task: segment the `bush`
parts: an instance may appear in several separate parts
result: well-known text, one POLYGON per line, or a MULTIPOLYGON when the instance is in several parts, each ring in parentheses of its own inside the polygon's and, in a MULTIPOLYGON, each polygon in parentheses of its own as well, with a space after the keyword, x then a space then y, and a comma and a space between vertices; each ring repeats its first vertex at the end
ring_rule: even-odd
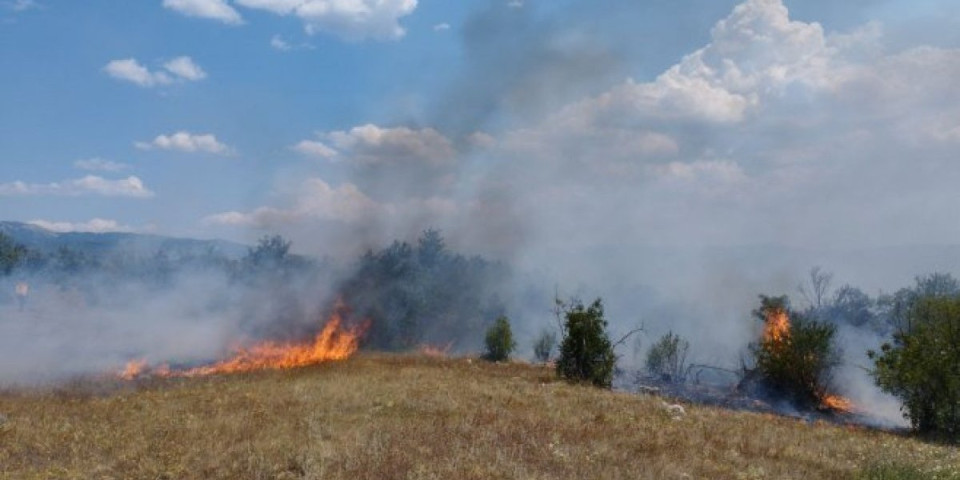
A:
POLYGON ((534 343, 534 352, 536 360, 542 363, 548 362, 551 356, 556 343, 556 335, 551 331, 546 331, 546 329, 534 343))
POLYGON ((665 381, 672 382, 682 382, 684 378, 684 373, 686 362, 686 357, 689 350, 689 343, 678 335, 668 332, 653 345, 647 355, 646 362, 646 370, 652 375, 656 376, 665 381))
POLYGON ((755 363, 755 372, 761 384, 769 393, 786 398, 803 407, 817 406, 826 394, 832 371, 839 364, 839 355, 833 344, 836 329, 834 325, 814 320, 807 316, 789 309, 787 296, 769 297, 761 295, 761 307, 753 312, 755 317, 765 323, 764 334, 760 342, 751 345, 755 363))
POLYGON ((500 316, 496 320, 493 326, 488 329, 486 334, 485 341, 486 350, 483 357, 487 360, 495 362, 506 361, 516 345, 513 339, 511 328, 508 319, 504 316, 500 316))
POLYGON ((607 326, 601 301, 598 297, 588 308, 578 301, 569 306, 561 305, 565 319, 563 337, 557 362, 557 371, 560 376, 571 381, 580 382, 588 382, 598 387, 611 388, 614 367, 616 359, 611 342, 606 331, 607 326))
POLYGON ((9 275, 22 261, 26 259, 28 253, 26 248, 16 242, 4 233, 0 232, 0 274, 9 275))
POLYGON ((933 293, 915 298, 906 308, 903 319, 894 335, 893 342, 882 345, 880 352, 867 352, 876 364, 872 374, 881 389, 900 398, 903 403, 903 411, 915 429, 922 433, 941 435, 955 441, 960 439, 960 357, 960 296, 933 293))

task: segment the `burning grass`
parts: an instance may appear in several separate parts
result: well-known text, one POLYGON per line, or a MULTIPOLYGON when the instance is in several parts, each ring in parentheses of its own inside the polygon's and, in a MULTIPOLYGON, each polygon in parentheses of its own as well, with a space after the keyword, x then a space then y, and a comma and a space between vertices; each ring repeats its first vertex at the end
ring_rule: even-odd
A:
POLYGON ((551 368, 521 364, 501 365, 463 359, 361 355, 342 362, 326 363, 302 369, 258 372, 196 378, 156 378, 132 382, 100 381, 52 390, 0 393, 0 413, 8 419, 0 428, 0 478, 22 479, 45 478, 226 478, 298 479, 303 478, 668 478, 870 478, 879 465, 894 464, 941 478, 959 478, 960 454, 955 450, 883 432, 821 424, 810 425, 785 418, 686 405, 686 415, 677 419, 663 409, 659 398, 624 394, 556 382, 551 368))
POLYGON ((320 331, 311 342, 301 344, 266 342, 247 348, 239 348, 227 359, 208 365, 175 371, 165 364, 154 367, 141 359, 131 361, 117 374, 120 379, 131 380, 144 376, 167 377, 190 377, 251 372, 261 370, 280 370, 305 367, 331 361, 345 360, 356 352, 367 325, 362 325, 351 328, 342 326, 341 306, 330 317, 320 331))

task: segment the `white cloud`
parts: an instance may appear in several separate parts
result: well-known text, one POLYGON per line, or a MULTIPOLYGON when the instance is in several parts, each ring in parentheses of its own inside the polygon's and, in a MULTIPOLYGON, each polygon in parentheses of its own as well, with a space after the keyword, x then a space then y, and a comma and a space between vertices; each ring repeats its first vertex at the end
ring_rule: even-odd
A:
POLYGON ((333 159, 338 155, 337 151, 331 148, 322 142, 309 140, 304 140, 290 148, 300 153, 309 156, 327 159, 333 159))
POLYGON ((238 25, 243 23, 243 20, 239 13, 224 0, 163 0, 163 7, 174 10, 186 16, 216 20, 229 25, 238 25))
POLYGON ((76 196, 93 195, 119 197, 148 198, 154 196, 153 192, 146 188, 141 180, 135 176, 131 176, 124 179, 112 180, 97 176, 89 175, 81 178, 46 184, 31 184, 20 181, 10 183, 0 184, 0 196, 37 196, 41 195, 58 196, 76 196))
POLYGON ((211 215, 203 219, 203 224, 262 229, 275 229, 291 226, 315 223, 335 222, 355 226, 371 225, 388 220, 404 222, 422 215, 434 217, 441 215, 455 215, 458 206, 451 200, 437 197, 418 199, 408 199, 401 202, 383 202, 375 200, 360 190, 355 184, 345 183, 336 187, 319 178, 309 178, 298 185, 293 192, 288 206, 282 208, 270 207, 260 207, 248 212, 234 211, 211 215))
POLYGON ((507 6, 511 8, 522 8, 524 4, 522 0, 511 0, 507 2, 507 6))
POLYGON ((911 242, 910 231, 931 241, 954 242, 960 239, 960 227, 946 228, 934 219, 948 217, 960 171, 954 162, 960 134, 960 91, 954 85, 960 74, 960 50, 920 46, 892 53, 880 26, 874 22, 848 32, 826 33, 820 24, 793 20, 780 0, 747 0, 714 25, 709 42, 648 81, 626 80, 596 95, 572 102, 533 124, 498 134, 483 155, 500 160, 489 181, 511 186, 513 208, 523 213, 527 227, 550 238, 564 238, 585 245, 600 238, 623 238, 638 243, 778 243, 828 245, 880 242, 911 242), (621 212, 615 226, 608 225, 608 212, 621 212))
POLYGON ((292 49, 292 46, 284 40, 278 35, 274 35, 270 41, 270 45, 274 48, 278 50, 284 51, 288 51, 292 49))
POLYGON ((179 81, 198 81, 206 78, 206 72, 188 56, 181 56, 164 63, 163 68, 167 71, 151 71, 134 58, 112 60, 103 69, 108 75, 119 80, 127 81, 146 88, 172 84, 179 81))
POLYGON ((309 2, 309 0, 236 0, 236 4, 249 8, 266 10, 279 15, 286 15, 292 13, 304 4, 309 2))
POLYGON ((222 143, 212 134, 194 134, 184 131, 179 131, 169 135, 160 134, 150 142, 136 142, 135 146, 140 149, 145 150, 157 149, 166 150, 172 150, 190 153, 195 153, 199 152, 223 155, 231 154, 234 150, 222 143))
POLYGON ((172 83, 173 79, 164 72, 152 72, 142 65, 135 58, 129 58, 125 59, 112 60, 104 67, 104 71, 114 78, 134 83, 142 87, 151 87, 159 85, 166 85, 172 83))
POLYGON ((207 77, 206 72, 188 56, 181 56, 169 61, 164 64, 164 68, 171 73, 186 80, 193 81, 198 81, 207 77))
POLYGON ((83 170, 93 171, 116 172, 130 168, 127 164, 110 161, 99 158, 91 158, 89 159, 82 159, 74 162, 74 167, 83 170))
POLYGON ((121 224, 115 220, 96 218, 86 222, 59 222, 43 220, 32 220, 27 223, 43 228, 50 231, 61 233, 73 232, 96 233, 118 232, 123 233, 130 233, 139 231, 139 229, 126 225, 121 224))
POLYGON ((321 32, 329 33, 349 41, 358 41, 368 39, 395 40, 405 36, 405 29, 398 23, 402 17, 412 14, 417 6, 417 0, 236 0, 236 4, 249 8, 266 10, 279 15, 294 15, 303 21, 308 34, 313 34, 321 32))
POLYGON ((451 165, 455 161, 456 152, 451 141, 432 128, 414 129, 406 127, 386 128, 371 124, 355 127, 348 131, 336 131, 321 135, 355 164, 365 166, 408 164, 417 164, 438 167, 451 165))
POLYGON ((433 30, 437 32, 447 31, 451 29, 451 25, 448 23, 441 23, 434 25, 433 30))
POLYGON ((266 228, 305 221, 325 221, 354 222, 384 213, 385 208, 360 191, 355 185, 347 183, 335 188, 320 178, 313 178, 305 181, 299 186, 292 206, 286 209, 262 207, 247 213, 233 211, 209 216, 203 220, 207 224, 243 227, 266 228))

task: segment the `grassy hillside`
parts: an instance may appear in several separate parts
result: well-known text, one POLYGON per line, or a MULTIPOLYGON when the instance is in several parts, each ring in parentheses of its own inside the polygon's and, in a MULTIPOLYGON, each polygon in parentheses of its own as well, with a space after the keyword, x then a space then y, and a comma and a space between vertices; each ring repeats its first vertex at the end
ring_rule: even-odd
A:
POLYGON ((109 381, 80 384, 54 390, 0 393, 0 413, 7 417, 0 429, 0 478, 155 479, 244 478, 260 479, 561 478, 732 478, 960 478, 960 455, 955 448, 938 446, 886 433, 821 424, 807 425, 792 419, 687 406, 684 417, 674 420, 658 399, 610 392, 556 382, 550 369, 520 364, 492 365, 477 361, 365 355, 344 362, 293 371, 206 378, 153 380, 132 384, 109 381), (890 473, 928 472, 930 476, 865 477, 863 472, 890 473))

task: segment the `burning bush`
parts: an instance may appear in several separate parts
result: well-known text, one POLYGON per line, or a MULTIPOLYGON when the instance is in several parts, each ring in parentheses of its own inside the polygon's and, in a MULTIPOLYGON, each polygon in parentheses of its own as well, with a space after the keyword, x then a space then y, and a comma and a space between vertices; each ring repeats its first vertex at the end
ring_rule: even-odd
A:
POLYGON ((879 353, 871 351, 869 355, 875 362, 874 375, 878 385, 885 391, 899 397, 903 402, 903 410, 915 429, 921 432, 944 435, 955 441, 960 439, 960 357, 960 296, 953 294, 931 294, 915 298, 908 306, 891 343, 884 344, 879 353))
POLYGON ((839 355, 834 346, 835 326, 817 320, 789 309, 789 302, 787 296, 771 297, 761 295, 761 307, 753 312, 754 316, 765 324, 761 341, 750 345, 756 368, 746 376, 756 380, 767 393, 788 399, 802 407, 811 407, 823 404, 829 397, 827 388, 833 368, 839 363, 839 355))
POLYGON ((513 337, 509 321, 506 316, 500 316, 487 331, 485 338, 485 348, 484 359, 494 362, 506 361, 516 346, 513 337))
POLYGON ((616 360, 612 344, 606 331, 607 325, 601 299, 597 298, 589 307, 585 307, 582 302, 576 301, 570 305, 558 304, 565 318, 563 334, 557 366, 557 371, 560 376, 572 381, 593 383, 596 387, 611 388, 614 367, 616 360))

